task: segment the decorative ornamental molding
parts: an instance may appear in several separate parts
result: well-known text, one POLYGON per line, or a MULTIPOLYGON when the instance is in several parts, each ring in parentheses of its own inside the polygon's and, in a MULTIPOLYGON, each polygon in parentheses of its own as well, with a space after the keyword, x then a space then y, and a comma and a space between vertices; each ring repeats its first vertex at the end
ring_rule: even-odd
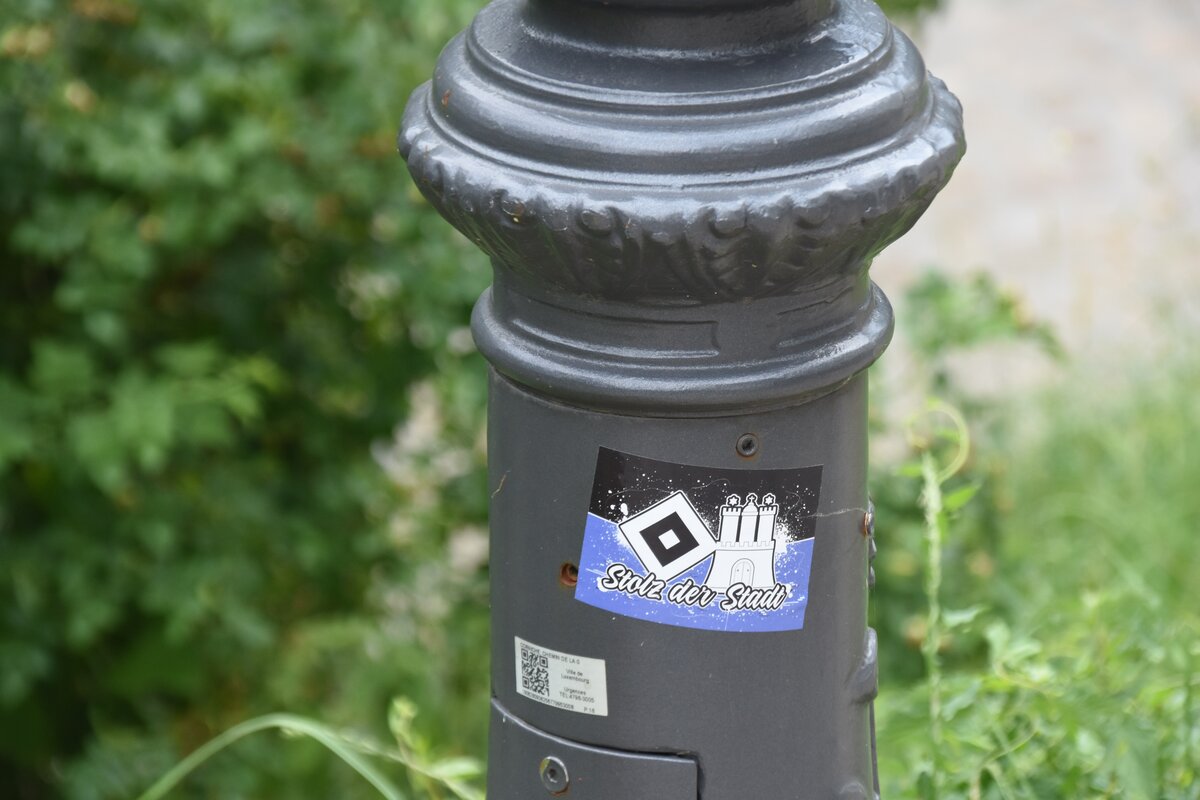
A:
MULTIPOLYGON (((940 81, 929 76, 910 42, 866 0, 840 0, 828 16, 805 27, 801 35, 774 42, 768 60, 748 45, 724 67, 722 91, 689 93, 673 87, 674 74, 688 65, 713 70, 711 55, 664 50, 648 54, 631 46, 600 59, 582 42, 558 43, 541 2, 498 0, 445 49, 434 81, 413 93, 398 144, 421 191, 451 223, 492 257, 499 271, 553 290, 625 302, 695 304, 793 294, 864 269, 872 257, 911 226, 946 182, 964 150, 959 104, 940 81), (535 46, 566 48, 600 79, 620 71, 624 85, 598 101, 600 89, 562 72, 575 63, 562 57, 538 59, 535 46), (781 62, 819 71, 779 76, 781 62)), ((578 13, 613 13, 599 7, 578 13)))

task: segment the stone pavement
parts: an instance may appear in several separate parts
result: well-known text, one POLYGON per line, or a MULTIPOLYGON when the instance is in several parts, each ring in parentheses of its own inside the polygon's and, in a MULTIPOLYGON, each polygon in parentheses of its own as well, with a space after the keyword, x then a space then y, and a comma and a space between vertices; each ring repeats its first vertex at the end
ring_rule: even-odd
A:
MULTIPOLYGON (((933 72, 946 80, 965 106, 968 152, 951 183, 912 232, 877 258, 872 275, 898 303, 905 287, 929 265, 962 274, 984 269, 1024 298, 1033 317, 1052 322, 1070 352, 1093 359, 1163 341, 1166 333, 1200 332, 1200 0, 948 0, 944 9, 909 27, 933 72)), ((903 342, 895 359, 903 364, 903 342)))

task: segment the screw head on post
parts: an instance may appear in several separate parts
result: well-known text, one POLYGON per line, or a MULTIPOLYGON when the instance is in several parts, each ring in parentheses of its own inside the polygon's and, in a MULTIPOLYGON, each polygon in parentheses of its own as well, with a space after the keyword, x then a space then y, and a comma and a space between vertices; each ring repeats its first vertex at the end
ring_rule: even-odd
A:
POLYGON ((738 455, 744 458, 750 458, 756 455, 759 449, 759 442, 758 437, 751 433, 746 433, 737 439, 736 448, 738 455))
POLYGON ((559 759, 551 755, 541 760, 539 767, 539 774, 543 785, 549 793, 556 796, 565 794, 569 788, 570 779, 565 764, 559 759))

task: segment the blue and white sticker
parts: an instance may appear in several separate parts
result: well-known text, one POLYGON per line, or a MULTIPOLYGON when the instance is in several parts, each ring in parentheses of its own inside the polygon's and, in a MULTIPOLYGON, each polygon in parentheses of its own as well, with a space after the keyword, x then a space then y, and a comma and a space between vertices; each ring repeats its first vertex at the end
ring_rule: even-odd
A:
POLYGON ((657 623, 716 631, 753 632, 798 630, 804 627, 822 470, 821 465, 794 469, 740 470, 674 464, 600 448, 575 592, 577 600, 612 612, 657 623))

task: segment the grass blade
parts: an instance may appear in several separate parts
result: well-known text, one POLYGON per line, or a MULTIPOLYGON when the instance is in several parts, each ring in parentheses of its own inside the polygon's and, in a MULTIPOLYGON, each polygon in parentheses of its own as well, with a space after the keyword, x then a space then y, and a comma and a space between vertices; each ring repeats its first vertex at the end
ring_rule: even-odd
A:
POLYGON ((219 752, 250 735, 264 730, 275 729, 288 733, 305 735, 323 745, 359 774, 388 800, 406 800, 402 793, 334 730, 310 719, 289 714, 277 713, 250 719, 231 728, 195 750, 165 774, 136 800, 160 800, 190 774, 219 752))

